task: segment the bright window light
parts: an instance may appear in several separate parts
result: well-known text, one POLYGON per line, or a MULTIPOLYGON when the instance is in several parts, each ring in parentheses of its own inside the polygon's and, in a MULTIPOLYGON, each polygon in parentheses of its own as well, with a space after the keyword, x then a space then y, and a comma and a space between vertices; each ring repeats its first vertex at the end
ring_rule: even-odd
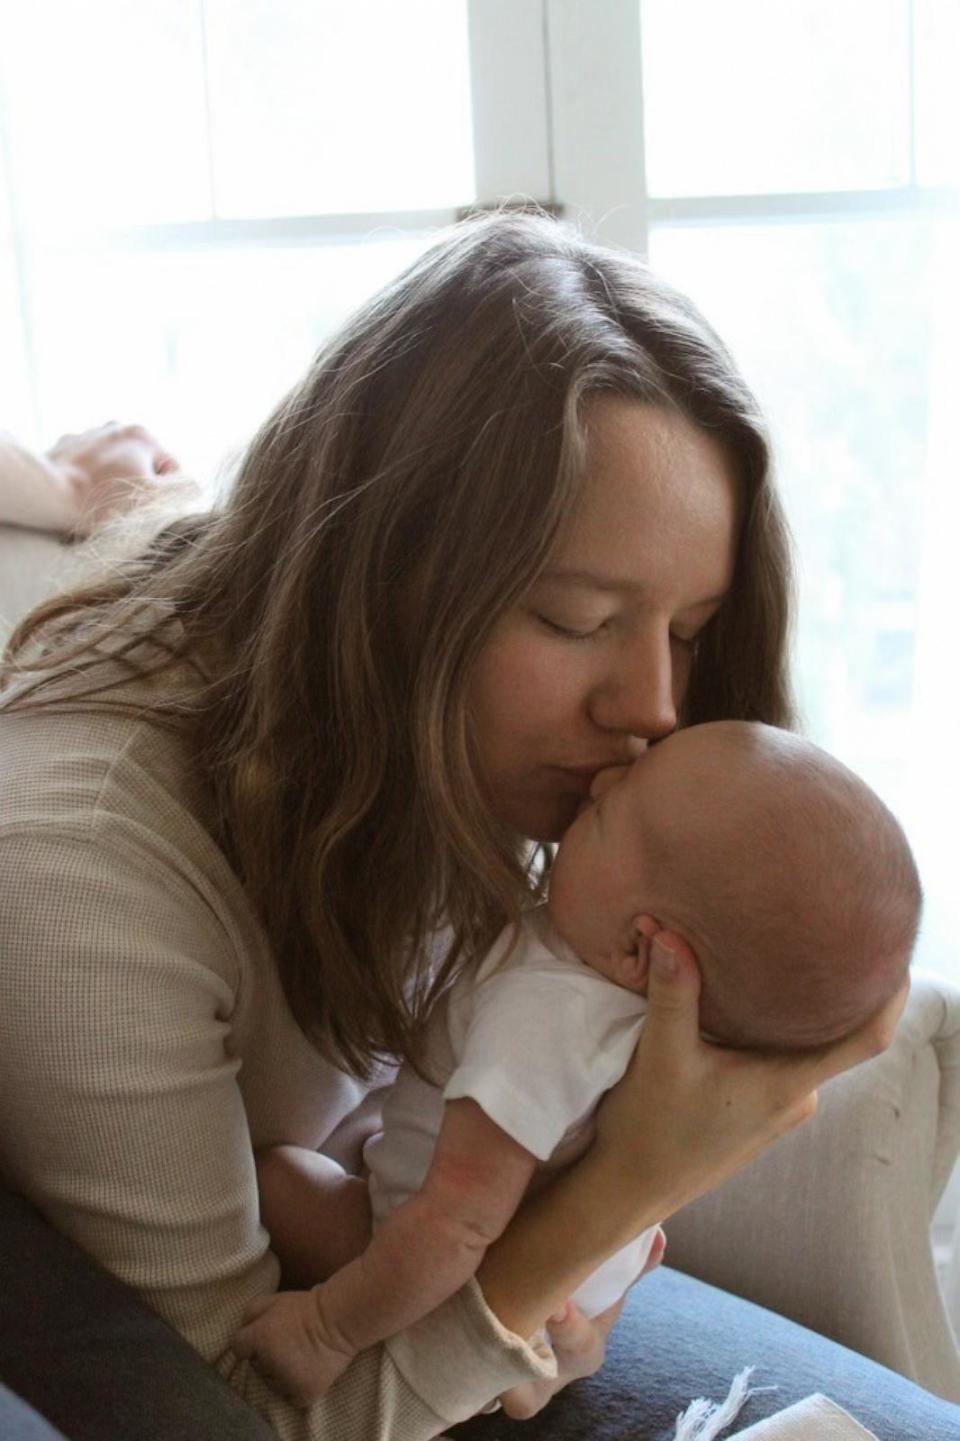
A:
POLYGON ((863 775, 901 819, 914 847, 927 892, 918 963, 960 974, 960 900, 955 882, 955 816, 960 805, 960 771, 955 762, 960 686, 952 660, 955 649, 955 562, 949 553, 960 530, 954 399, 960 385, 955 339, 960 303, 952 274, 960 243, 960 220, 868 220, 656 227, 650 255, 654 266, 693 296, 733 349, 769 419, 776 443, 779 478, 801 565, 796 676, 809 735, 863 775))
POLYGON ((216 213, 228 217, 404 210, 470 203, 475 197, 472 142, 466 0, 350 0, 349 4, 314 0, 205 0, 216 213))
POLYGON ((652 195, 709 195, 881 188, 901 183, 909 177, 909 0, 787 0, 642 0, 643 76, 648 187, 652 195))

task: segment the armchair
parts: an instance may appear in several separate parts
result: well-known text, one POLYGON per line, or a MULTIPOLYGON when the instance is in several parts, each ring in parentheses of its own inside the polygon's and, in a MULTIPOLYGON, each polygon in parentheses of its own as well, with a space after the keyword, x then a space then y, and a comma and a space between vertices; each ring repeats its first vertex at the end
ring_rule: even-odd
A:
POLYGON ((794 1320, 884 1364, 948 1400, 960 1401, 960 1358, 938 1285, 930 1243, 930 1222, 960 1148, 960 990, 940 978, 915 971, 908 1002, 894 1042, 885 1054, 825 1086, 815 1120, 781 1141, 727 1184, 678 1213, 667 1225, 667 1263, 794 1320))

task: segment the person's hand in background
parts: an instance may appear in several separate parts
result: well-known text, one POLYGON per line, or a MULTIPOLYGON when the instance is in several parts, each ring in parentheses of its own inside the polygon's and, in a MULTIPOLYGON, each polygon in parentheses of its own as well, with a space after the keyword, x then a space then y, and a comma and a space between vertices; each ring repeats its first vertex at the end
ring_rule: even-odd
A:
POLYGON ((111 422, 83 433, 63 435, 45 455, 19 444, 13 436, 0 432, 0 523, 78 538, 87 538, 103 522, 152 501, 168 502, 174 509, 201 501, 200 488, 181 473, 178 463, 145 427, 111 422))
POLYGON ((82 433, 63 435, 45 455, 56 484, 61 487, 68 517, 73 517, 68 531, 79 537, 87 537, 107 519, 132 509, 146 500, 154 498, 163 487, 165 477, 179 476, 179 464, 143 426, 110 422, 82 433))

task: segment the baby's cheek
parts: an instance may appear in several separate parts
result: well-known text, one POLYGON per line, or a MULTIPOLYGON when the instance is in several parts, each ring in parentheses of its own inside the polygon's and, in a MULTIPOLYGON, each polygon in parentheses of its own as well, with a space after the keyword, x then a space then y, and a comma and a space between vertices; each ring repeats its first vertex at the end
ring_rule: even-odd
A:
POLYGON ((552 924, 567 943, 579 952, 581 940, 581 907, 576 874, 573 868, 562 860, 562 847, 551 873, 548 901, 548 910, 552 924))
POLYGON ((596 965, 596 956, 609 954, 613 930, 606 897, 602 887, 597 887, 577 872, 561 875, 561 883, 556 892, 551 886, 550 907, 551 920, 561 936, 587 964, 596 965))

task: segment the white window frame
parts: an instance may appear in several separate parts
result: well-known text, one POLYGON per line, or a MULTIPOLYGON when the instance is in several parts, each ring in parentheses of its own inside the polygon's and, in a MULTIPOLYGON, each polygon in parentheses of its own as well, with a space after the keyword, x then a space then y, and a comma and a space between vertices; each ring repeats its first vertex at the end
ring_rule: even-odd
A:
MULTIPOLYGON (((642 7, 638 0, 468 0, 471 87, 478 205, 531 198, 564 214, 593 239, 647 255, 651 228, 659 224, 904 216, 959 209, 958 191, 917 185, 911 133, 911 170, 907 183, 884 190, 786 194, 649 197, 646 187, 642 79, 642 7)), ((352 214, 333 214, 124 227, 79 232, 64 221, 55 233, 28 233, 18 202, 3 109, 2 61, 0 57, 0 165, 5 162, 12 204, 10 217, 0 216, 0 238, 6 222, 13 292, 20 295, 18 335, 24 381, 19 396, 8 397, 21 432, 36 441, 40 410, 33 354, 33 258, 37 251, 88 246, 104 250, 171 251, 196 248, 316 243, 360 239, 378 229, 419 233, 452 223, 460 213, 455 207, 352 214)), ((913 30, 913 4, 910 0, 910 34, 913 30)))
MULTIPOLYGON (((836 190, 820 192, 696 195, 663 198, 646 193, 642 79, 642 4, 636 0, 543 0, 556 193, 550 197, 574 217, 588 217, 597 240, 648 254, 650 229, 659 224, 872 218, 895 215, 915 217, 928 213, 958 213, 960 193, 956 188, 919 185, 917 178, 914 126, 913 65, 914 2, 908 0, 908 28, 911 39, 904 61, 909 75, 909 176, 903 184, 877 190, 836 190)), ((482 10, 489 0, 475 0, 482 10)))
MULTIPOLYGON (((0 279, 18 299, 14 370, 24 377, 20 395, 5 395, 5 422, 27 441, 41 444, 39 383, 34 358, 35 258, 45 253, 71 251, 167 253, 194 249, 318 244, 362 239, 375 231, 422 233, 454 223, 464 211, 458 207, 268 217, 248 220, 214 218, 196 222, 105 227, 73 224, 69 215, 59 218, 56 228, 30 228, 19 202, 4 103, 2 26, 0 22, 0 264, 8 268, 0 279)), ((534 198, 549 207, 554 195, 550 110, 547 17, 543 0, 468 0, 471 88, 478 204, 495 197, 534 198)), ((210 126, 208 122, 204 142, 209 149, 210 126)))

